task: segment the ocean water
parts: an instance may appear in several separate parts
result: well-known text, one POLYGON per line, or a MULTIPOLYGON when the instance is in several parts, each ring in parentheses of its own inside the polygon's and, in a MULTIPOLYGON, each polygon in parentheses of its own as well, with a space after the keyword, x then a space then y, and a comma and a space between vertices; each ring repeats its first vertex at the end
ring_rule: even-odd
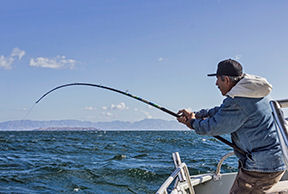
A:
MULTIPOLYGON (((188 166, 191 175, 201 173, 215 171, 217 164, 221 157, 232 149, 212 137, 204 136, 200 136, 191 131, 11 131, 1 132, 0 134, 0 193, 95 193, 99 194, 104 193, 155 193, 160 186, 173 171, 174 167, 172 156, 172 152, 179 152, 181 158, 188 166)), ((236 157, 231 157, 224 161, 221 172, 231 172, 237 170, 237 161, 236 157)))

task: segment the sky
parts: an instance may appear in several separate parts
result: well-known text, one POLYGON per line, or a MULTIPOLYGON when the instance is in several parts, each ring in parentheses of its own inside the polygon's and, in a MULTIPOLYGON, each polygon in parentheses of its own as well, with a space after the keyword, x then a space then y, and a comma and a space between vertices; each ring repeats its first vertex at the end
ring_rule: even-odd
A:
POLYGON ((238 60, 243 66, 244 72, 265 77, 274 87, 270 96, 274 99, 287 99, 288 67, 288 1, 280 0, 245 0, 241 1, 225 0, 144 0, 140 1, 130 0, 51 0, 47 1, 31 0, 2 0, 0 8, 0 81, 1 99, 0 108, 0 122, 11 120, 51 120, 74 119, 93 122, 119 120, 132 122, 144 119, 157 119, 174 120, 174 117, 131 98, 102 89, 80 86, 62 88, 50 94, 35 106, 35 102, 47 91, 62 84, 80 82, 99 84, 125 91, 153 102, 175 112, 184 108, 195 111, 220 105, 224 98, 215 85, 215 78, 207 77, 207 73, 215 73, 219 61, 229 58, 238 60))

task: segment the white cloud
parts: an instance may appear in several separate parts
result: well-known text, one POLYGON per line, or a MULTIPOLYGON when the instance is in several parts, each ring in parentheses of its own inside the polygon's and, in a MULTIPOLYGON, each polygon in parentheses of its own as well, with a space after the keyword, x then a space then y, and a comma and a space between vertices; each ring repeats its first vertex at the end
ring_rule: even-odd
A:
POLYGON ((128 109, 128 108, 124 102, 119 103, 121 104, 116 105, 112 104, 111 107, 112 110, 123 110, 128 109))
MULTIPOLYGON (((107 117, 112 118, 116 115, 120 113, 118 111, 128 110, 130 108, 123 102, 120 103, 115 105, 116 104, 112 104, 107 106, 103 106, 100 108, 95 109, 97 108, 92 109, 94 110, 100 111, 103 116, 107 117)), ((90 107, 88 107, 86 108, 91 110, 92 108, 90 107)))
POLYGON ((19 59, 20 61, 25 54, 25 51, 23 50, 18 49, 20 48, 15 48, 12 50, 11 57, 18 57, 18 61, 19 59))
POLYGON ((149 112, 143 111, 141 112, 144 113, 147 119, 152 119, 152 117, 149 112))
POLYGON ((113 114, 109 112, 103 112, 103 116, 104 115, 107 117, 111 117, 113 114))
POLYGON ((11 53, 10 56, 5 56, 1 55, 0 58, 0 68, 3 68, 9 70, 7 69, 12 69, 12 65, 15 61, 16 59, 21 60, 24 55, 25 55, 25 51, 23 50, 18 49, 20 48, 14 48, 11 53))
POLYGON ((104 111, 102 111, 102 115, 106 116, 107 117, 113 117, 114 113, 118 111, 128 110, 129 109, 124 102, 121 102, 121 103, 114 105, 116 104, 112 104, 109 106, 103 106, 100 108, 104 111))
POLYGON ((14 61, 15 60, 11 57, 0 56, 0 67, 4 68, 5 69, 10 69, 13 67, 11 66, 14 61))
POLYGON ((88 106, 84 107, 84 110, 89 111, 94 111, 98 109, 96 108, 91 106, 88 106))
MULTIPOLYGON (((134 108, 134 111, 137 112, 141 113, 145 115, 145 118, 149 119, 153 118, 150 114, 150 113, 146 111, 140 110, 138 108, 134 108)), ((151 107, 153 106, 148 105, 151 107)))
POLYGON ((31 58, 30 63, 29 65, 33 67, 51 68, 52 69, 67 69, 65 68, 73 69, 76 63, 76 61, 72 59, 68 59, 64 56, 57 56, 53 58, 38 57, 36 58, 31 58))
POLYGON ((165 59, 162 57, 160 57, 156 60, 159 62, 163 62, 165 59))

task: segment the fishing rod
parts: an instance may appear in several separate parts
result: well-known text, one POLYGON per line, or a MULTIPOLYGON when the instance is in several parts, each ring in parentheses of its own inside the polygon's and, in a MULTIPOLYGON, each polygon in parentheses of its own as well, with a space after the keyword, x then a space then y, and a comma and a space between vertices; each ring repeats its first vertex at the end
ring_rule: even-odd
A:
MULTIPOLYGON (((54 88, 47 92, 38 99, 35 103, 36 104, 37 104, 46 96, 50 93, 58 89, 71 86, 87 86, 96 87, 109 90, 118 93, 122 94, 135 99, 142 102, 152 106, 177 118, 181 117, 180 116, 174 112, 169 110, 154 103, 146 100, 137 96, 135 96, 127 92, 126 92, 116 89, 110 87, 104 86, 98 84, 84 83, 70 83, 68 84, 61 85, 59 86, 54 88)), ((244 155, 246 155, 246 153, 234 144, 224 138, 220 136, 212 136, 214 137, 220 141, 228 145, 233 148, 239 152, 244 155)))
POLYGON ((71 84, 66 84, 56 87, 53 89, 44 94, 40 99, 36 101, 36 105, 38 103, 46 96, 50 93, 58 89, 65 87, 78 85, 87 86, 96 87, 105 89, 113 91, 130 97, 138 100, 152 106, 165 112, 175 117, 180 117, 177 114, 169 110, 154 103, 148 101, 144 99, 133 95, 127 92, 126 92, 109 87, 96 84, 84 83, 69 83, 71 84))

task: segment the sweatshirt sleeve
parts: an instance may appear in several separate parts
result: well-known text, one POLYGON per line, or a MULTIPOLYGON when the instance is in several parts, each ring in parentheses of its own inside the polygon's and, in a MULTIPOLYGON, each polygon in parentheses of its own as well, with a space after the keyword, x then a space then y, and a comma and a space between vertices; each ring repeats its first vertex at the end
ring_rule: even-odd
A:
POLYGON ((209 117, 205 119, 196 119, 192 122, 192 126, 195 130, 197 134, 206 135, 210 135, 212 136, 224 134, 231 133, 235 131, 241 127, 243 123, 247 120, 247 116, 241 108, 235 101, 235 100, 229 97, 224 100, 222 105, 216 109, 213 110, 213 116, 209 117))

